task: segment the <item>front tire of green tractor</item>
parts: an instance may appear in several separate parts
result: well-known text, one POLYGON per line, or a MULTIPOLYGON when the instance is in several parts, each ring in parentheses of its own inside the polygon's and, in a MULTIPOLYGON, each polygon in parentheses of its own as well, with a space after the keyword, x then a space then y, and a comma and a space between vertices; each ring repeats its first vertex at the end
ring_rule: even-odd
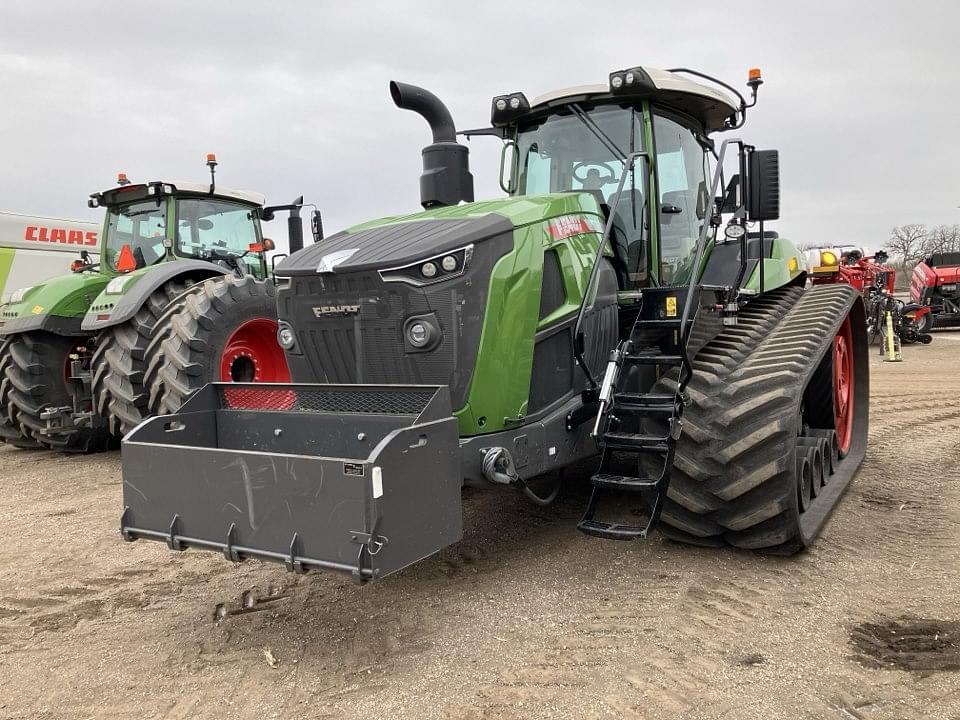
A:
POLYGON ((12 385, 6 375, 6 368, 11 365, 10 347, 13 337, 5 337, 0 344, 0 441, 22 449, 36 449, 42 447, 37 441, 22 432, 18 425, 14 423, 12 419, 13 409, 10 402, 10 391, 12 385))
MULTIPOLYGON (((683 433, 677 445, 671 482, 659 525, 662 534, 677 541, 708 546, 728 545, 775 554, 792 554, 812 543, 862 462, 866 443, 868 399, 867 349, 863 307, 852 288, 836 284, 802 292, 797 288, 778 289, 748 305, 740 314, 738 325, 724 332, 697 355, 688 391, 690 402, 683 415, 683 433), (836 428, 842 455, 834 474, 815 496, 798 470, 808 442, 836 428)), ((665 392, 677 384, 674 378, 664 377, 652 392, 665 392)))
POLYGON ((174 414, 192 394, 209 382, 289 382, 290 376, 284 353, 277 342, 276 289, 272 281, 262 281, 252 277, 225 276, 205 281, 195 292, 186 293, 180 300, 181 310, 167 313, 156 328, 158 348, 152 348, 148 374, 151 410, 156 414, 174 414))
POLYGON ((148 390, 144 383, 147 364, 145 356, 157 322, 169 304, 186 290, 188 284, 182 281, 172 281, 153 292, 133 317, 124 323, 102 330, 97 339, 97 347, 91 363, 92 383, 95 411, 106 421, 109 431, 120 438, 148 416, 148 390))
POLYGON ((23 435, 36 441, 42 446, 61 451, 83 453, 100 452, 111 448, 116 443, 104 428, 82 427, 55 434, 45 434, 47 422, 40 417, 44 411, 52 408, 73 407, 74 391, 69 381, 71 355, 78 348, 78 339, 44 332, 30 332, 11 336, 9 347, 10 361, 5 371, 9 382, 10 420, 23 435))

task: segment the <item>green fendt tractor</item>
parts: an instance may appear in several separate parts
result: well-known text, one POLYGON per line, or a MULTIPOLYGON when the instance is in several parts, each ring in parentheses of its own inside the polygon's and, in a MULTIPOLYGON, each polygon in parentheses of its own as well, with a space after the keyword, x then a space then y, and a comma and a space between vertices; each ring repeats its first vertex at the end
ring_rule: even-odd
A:
POLYGON ((294 384, 269 386, 211 384, 193 396, 178 413, 148 421, 124 439, 122 535, 223 552, 231 560, 255 557, 283 562, 293 571, 321 568, 350 572, 360 581, 385 576, 458 540, 462 533, 461 486, 510 487, 543 504, 557 495, 528 481, 596 457, 592 495, 579 529, 611 540, 646 537, 656 524, 669 538, 704 545, 730 545, 789 555, 812 542, 862 462, 866 446, 868 399, 864 309, 857 292, 844 285, 808 287, 797 247, 763 226, 780 215, 778 155, 733 138, 714 144, 716 134, 741 128, 762 79, 752 71, 750 103, 732 87, 694 71, 635 68, 611 73, 608 84, 558 91, 530 102, 520 92, 493 98, 491 127, 462 133, 502 138, 504 199, 475 203, 466 147, 458 143, 450 113, 434 95, 412 85, 390 84, 395 104, 423 115, 433 130, 433 143, 423 150, 422 213, 371 221, 293 254, 277 268, 280 332, 294 384), (725 154, 736 172, 724 183, 725 154))
POLYGON ((262 237, 260 221, 281 209, 291 211, 291 246, 302 248, 301 199, 291 205, 267 207, 259 194, 214 187, 215 156, 209 155, 210 184, 157 182, 131 184, 121 172, 116 187, 91 196, 89 206, 107 209, 97 264, 83 253, 70 274, 18 291, 0 314, 0 437, 19 447, 37 446, 77 452, 91 452, 117 446, 120 437, 151 413, 175 411, 191 392, 212 380, 289 381, 289 373, 276 334, 275 284, 269 277, 266 253, 273 242, 262 237))

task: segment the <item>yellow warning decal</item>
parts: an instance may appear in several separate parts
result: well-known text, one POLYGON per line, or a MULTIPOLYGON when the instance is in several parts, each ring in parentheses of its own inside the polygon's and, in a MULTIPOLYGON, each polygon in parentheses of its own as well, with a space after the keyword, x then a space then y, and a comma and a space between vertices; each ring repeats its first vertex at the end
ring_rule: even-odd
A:
POLYGON ((38 315, 42 313, 44 309, 41 305, 36 305, 32 308, 32 312, 34 315, 38 315))
POLYGON ((665 300, 666 300, 666 317, 676 317, 677 313, 677 300, 675 296, 667 296, 665 300))

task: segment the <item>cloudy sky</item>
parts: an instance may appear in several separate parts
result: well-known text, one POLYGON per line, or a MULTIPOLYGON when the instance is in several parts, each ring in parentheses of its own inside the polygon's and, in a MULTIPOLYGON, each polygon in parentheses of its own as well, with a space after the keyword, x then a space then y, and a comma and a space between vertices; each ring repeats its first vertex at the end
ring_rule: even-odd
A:
MULTIPOLYGON (((928 0, 855 2, 589 2, 273 2, 77 2, 73 0, 4 0, 0 14, 0 80, 2 84, 0 210, 83 218, 100 217, 84 205, 88 193, 109 187, 119 169, 135 180, 205 178, 204 153, 217 152, 222 185, 263 191, 271 202, 285 202, 302 193, 322 208, 328 231, 373 217, 418 209, 419 150, 430 138, 423 120, 393 107, 386 87, 390 78, 427 86, 447 102, 460 128, 485 125, 492 95, 523 89, 529 97, 564 86, 606 81, 609 71, 635 65, 693 67, 742 86, 748 67, 762 66, 766 82, 741 136, 759 146, 780 148, 783 186, 781 232, 801 242, 848 242, 877 247, 898 223, 960 223, 960 45, 957 41, 960 6, 928 0)), ((478 197, 497 197, 498 144, 488 137, 471 143, 478 197)))

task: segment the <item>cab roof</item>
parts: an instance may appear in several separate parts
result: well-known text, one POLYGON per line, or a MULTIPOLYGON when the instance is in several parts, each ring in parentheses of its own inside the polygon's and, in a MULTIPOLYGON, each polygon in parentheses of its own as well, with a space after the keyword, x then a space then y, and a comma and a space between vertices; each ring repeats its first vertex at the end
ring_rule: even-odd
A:
POLYGON ((143 183, 133 183, 126 185, 113 187, 91 196, 99 205, 112 204, 126 201, 128 192, 131 200, 139 199, 143 196, 167 195, 180 193, 193 194, 210 198, 217 198, 234 200, 253 205, 261 206, 265 205, 265 195, 256 192, 218 187, 211 194, 209 184, 184 181, 151 181, 143 183))
MULTIPOLYGON (((707 132, 719 130, 725 127, 726 118, 740 110, 740 104, 729 95, 712 86, 692 80, 680 73, 648 67, 642 67, 656 88, 651 92, 635 96, 648 98, 681 111, 699 120, 707 132)), ((530 114, 557 106, 577 101, 624 101, 624 97, 611 95, 609 84, 590 84, 556 90, 536 97, 530 104, 530 114)))

